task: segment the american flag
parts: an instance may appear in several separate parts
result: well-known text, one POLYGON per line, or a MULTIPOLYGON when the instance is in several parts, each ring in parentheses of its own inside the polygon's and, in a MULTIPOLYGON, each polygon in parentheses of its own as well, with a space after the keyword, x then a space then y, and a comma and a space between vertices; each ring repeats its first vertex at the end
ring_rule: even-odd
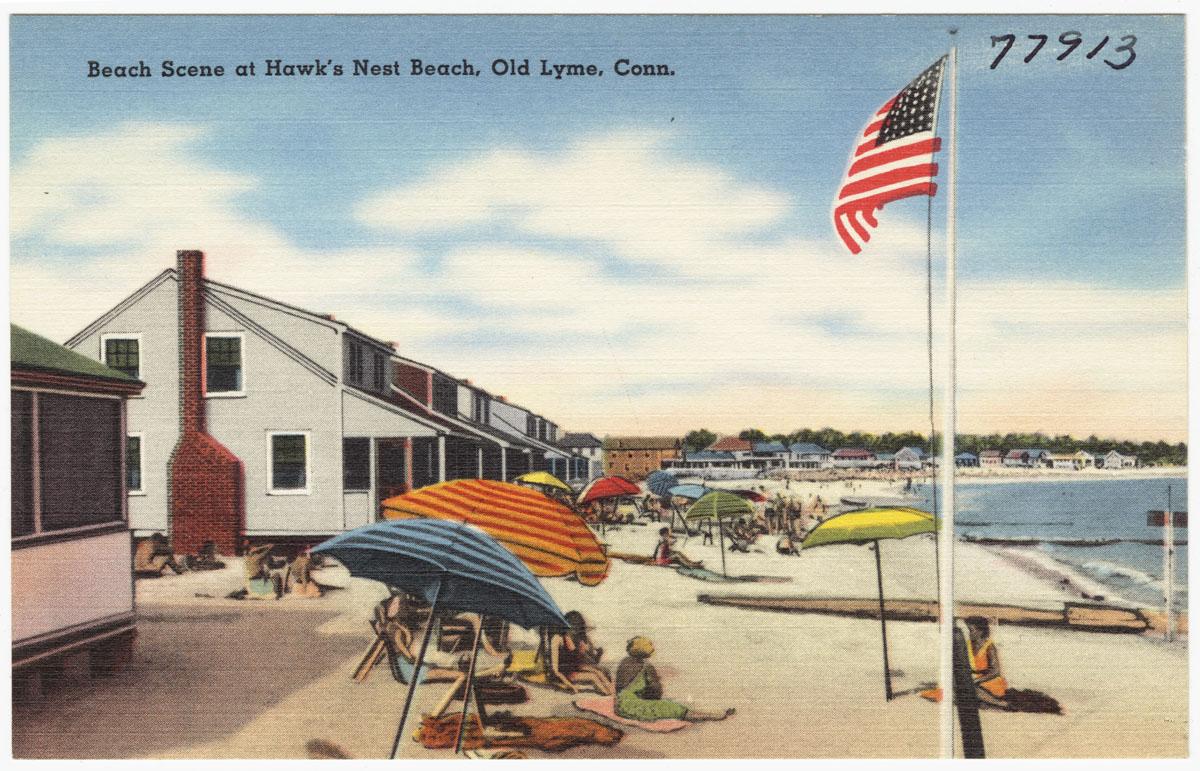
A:
POLYGON ((919 195, 935 196, 938 166, 933 159, 941 143, 934 130, 942 78, 946 57, 942 57, 884 105, 870 120, 852 154, 848 168, 834 202, 833 219, 837 235, 852 254, 859 254, 870 239, 870 230, 879 225, 874 213, 891 201, 919 195))

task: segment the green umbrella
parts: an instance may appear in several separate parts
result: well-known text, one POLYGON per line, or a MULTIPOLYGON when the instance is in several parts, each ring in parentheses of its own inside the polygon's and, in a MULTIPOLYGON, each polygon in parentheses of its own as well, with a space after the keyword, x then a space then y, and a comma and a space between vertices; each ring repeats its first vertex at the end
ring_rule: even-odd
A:
POLYGON ((714 491, 706 494, 690 507, 685 514, 685 520, 695 520, 717 518, 721 543, 722 569, 723 576, 726 572, 725 563, 725 551, 723 541, 723 532, 721 528, 721 518, 727 516, 734 517, 749 516, 753 517, 755 512, 752 506, 744 499, 734 494, 723 491, 714 491))
POLYGON ((801 549, 837 544, 873 544, 875 553, 883 645, 886 699, 890 701, 893 696, 888 661, 884 602, 879 539, 900 539, 919 534, 936 532, 938 521, 933 515, 922 510, 909 507, 886 507, 849 512, 827 519, 810 532, 801 545, 801 549))

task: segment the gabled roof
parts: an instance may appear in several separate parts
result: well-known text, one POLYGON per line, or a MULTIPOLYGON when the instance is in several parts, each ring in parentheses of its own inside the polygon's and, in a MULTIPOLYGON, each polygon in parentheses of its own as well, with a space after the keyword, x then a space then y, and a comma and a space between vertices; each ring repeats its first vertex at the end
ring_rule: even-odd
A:
POLYGON ((895 454, 891 453, 876 453, 875 457, 879 460, 895 460, 895 454))
POLYGON ((753 452, 758 453, 780 453, 787 452, 787 448, 782 443, 776 442, 759 442, 753 444, 753 452))
POLYGON ((558 442, 559 445, 565 448, 588 448, 603 447, 603 442, 591 433, 564 433, 558 442))
POLYGON ((872 452, 863 448, 840 448, 833 453, 834 457, 843 458, 866 458, 875 457, 872 452))
POLYGON ((928 458, 929 456, 925 450, 919 447, 910 446, 906 446, 897 451, 897 454, 905 452, 909 452, 914 454, 919 458, 928 458))
POLYGON ((791 452, 802 454, 818 454, 827 455, 831 452, 813 443, 794 443, 789 448, 791 452))
POLYGON ((976 459, 977 455, 976 457, 973 453, 965 452, 956 454, 955 459, 976 459))
POLYGON ((752 443, 734 436, 727 436, 719 439, 705 449, 713 451, 750 451, 754 448, 752 443))
POLYGON ((980 453, 980 457, 1000 457, 1002 453, 998 450, 985 450, 980 453))
POLYGON ((144 383, 128 375, 14 324, 10 324, 10 361, 12 370, 51 374, 121 385, 136 393, 144 387, 144 383))

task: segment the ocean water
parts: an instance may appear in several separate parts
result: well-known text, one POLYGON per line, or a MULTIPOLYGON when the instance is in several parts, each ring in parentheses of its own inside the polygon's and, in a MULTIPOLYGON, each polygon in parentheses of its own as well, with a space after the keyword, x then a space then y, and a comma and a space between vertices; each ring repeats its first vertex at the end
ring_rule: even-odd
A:
MULTIPOLYGON (((1146 525, 1147 510, 1167 508, 1167 486, 1171 486, 1172 511, 1187 510, 1187 479, 1181 478, 1069 481, 1043 481, 957 484, 955 526, 958 535, 1004 539, 1040 539, 1035 547, 1073 570, 1108 586, 1113 594, 1156 608, 1164 607, 1162 528, 1146 525), (1124 539, 1116 543, 1093 546, 1057 544, 1057 540, 1124 539), (1136 542, 1150 539, 1154 544, 1136 542)), ((1178 545, 1175 550, 1175 605, 1180 610, 1187 609, 1187 547, 1178 545)), ((1176 544, 1187 542, 1188 528, 1175 528, 1176 544)), ((917 494, 928 494, 927 484, 917 494)))

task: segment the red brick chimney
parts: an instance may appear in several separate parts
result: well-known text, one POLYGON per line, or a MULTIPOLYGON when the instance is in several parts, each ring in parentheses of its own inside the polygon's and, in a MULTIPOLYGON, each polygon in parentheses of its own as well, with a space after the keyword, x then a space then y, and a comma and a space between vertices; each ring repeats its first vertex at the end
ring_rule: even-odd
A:
POLYGON ((170 491, 170 526, 172 546, 177 553, 196 554, 203 542, 213 540, 222 554, 233 555, 240 550, 244 528, 244 467, 240 460, 207 432, 205 388, 205 348, 206 308, 204 282, 204 252, 191 250, 177 251, 180 402, 180 436, 169 463, 170 491))

